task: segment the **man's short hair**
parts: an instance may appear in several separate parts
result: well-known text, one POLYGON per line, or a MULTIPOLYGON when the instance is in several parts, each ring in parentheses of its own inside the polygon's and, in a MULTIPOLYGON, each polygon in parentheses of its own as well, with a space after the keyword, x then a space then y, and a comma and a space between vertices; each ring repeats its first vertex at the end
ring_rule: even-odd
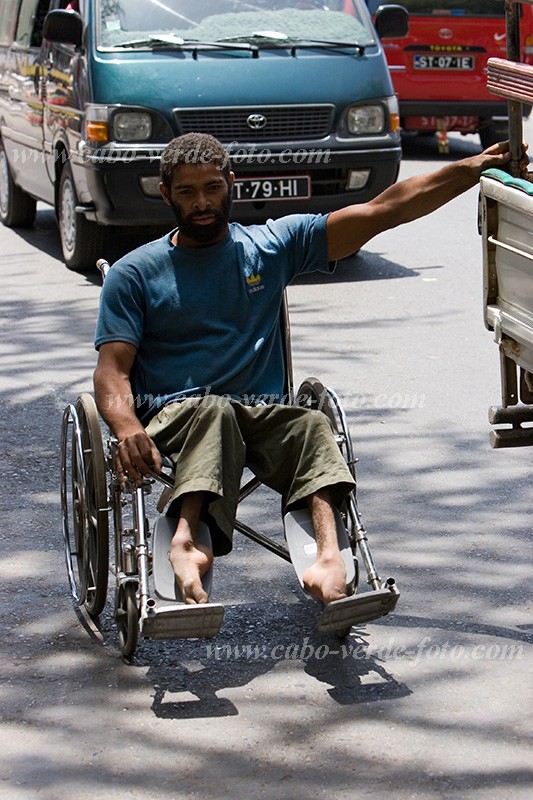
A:
POLYGON ((161 182, 170 189, 174 167, 184 164, 194 164, 215 163, 220 169, 228 183, 231 166, 228 153, 220 142, 213 136, 203 133, 191 132, 175 138, 168 145, 161 156, 160 172, 161 182))

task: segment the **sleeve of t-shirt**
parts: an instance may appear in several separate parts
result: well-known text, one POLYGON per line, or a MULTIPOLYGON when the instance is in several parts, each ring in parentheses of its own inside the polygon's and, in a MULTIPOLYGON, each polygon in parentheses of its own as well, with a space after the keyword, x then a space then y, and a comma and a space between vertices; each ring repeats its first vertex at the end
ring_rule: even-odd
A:
POLYGON ((144 324, 144 300, 142 288, 137 276, 130 271, 116 266, 111 268, 107 276, 101 293, 100 304, 95 336, 95 348, 99 349, 102 344, 117 341, 126 342, 138 347, 142 337, 144 324))
POLYGON ((300 274, 318 271, 330 273, 334 271, 336 263, 328 261, 328 254, 326 230, 327 215, 305 214, 301 215, 289 215, 267 223, 271 231, 281 242, 285 248, 287 259, 288 281, 300 274))

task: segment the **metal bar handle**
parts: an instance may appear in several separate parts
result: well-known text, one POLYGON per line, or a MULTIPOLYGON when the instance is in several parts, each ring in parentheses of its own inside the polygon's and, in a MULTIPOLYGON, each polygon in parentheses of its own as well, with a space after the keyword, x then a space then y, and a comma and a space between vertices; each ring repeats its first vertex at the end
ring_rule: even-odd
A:
POLYGON ((100 272, 102 276, 102 280, 105 281, 108 273, 111 268, 111 266, 106 259, 101 258, 97 260, 96 265, 100 272))
MULTIPOLYGON (((511 159, 509 167, 512 175, 516 177, 520 175, 519 166, 522 150, 523 135, 522 104, 515 100, 508 100, 509 132, 509 144, 511 159)), ((520 62, 520 8, 511 0, 505 0, 505 13, 507 37, 507 59, 516 62, 520 62)))
POLYGON ((488 237, 488 242, 496 246, 506 250, 514 254, 525 258, 533 262, 533 254, 528 253, 517 248, 500 241, 492 235, 488 237))

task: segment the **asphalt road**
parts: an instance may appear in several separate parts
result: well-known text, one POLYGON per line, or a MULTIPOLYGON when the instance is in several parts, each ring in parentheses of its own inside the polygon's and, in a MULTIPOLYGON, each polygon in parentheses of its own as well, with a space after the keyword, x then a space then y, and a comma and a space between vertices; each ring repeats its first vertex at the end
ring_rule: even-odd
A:
MULTIPOLYGON (((337 638, 317 634, 318 605, 303 598, 290 566, 238 536, 233 554, 217 563, 214 597, 226 604, 226 623, 215 642, 142 642, 131 665, 120 658, 112 615, 112 594, 97 626, 74 608, 68 594, 62 552, 58 479, 60 419, 64 405, 90 387, 95 355, 91 345, 99 294, 98 278, 70 273, 62 264, 52 211, 42 207, 32 231, 0 230, 2 449, 0 581, 2 586, 0 796, 9 800, 76 798, 167 800, 171 798, 341 799, 370 797, 523 800, 533 795, 531 736, 531 454, 529 450, 490 451, 487 407, 499 400, 498 352, 482 321, 481 252, 476 227, 477 193, 474 189, 431 216, 376 238, 357 256, 341 264, 333 278, 311 276, 290 288, 296 380, 315 373, 343 397, 359 457, 359 496, 374 557, 383 576, 394 575, 402 591, 396 614, 353 631, 343 648, 337 638)), ((402 177, 429 170, 450 159, 480 151, 474 138, 453 138, 450 157, 438 156, 436 140, 406 139, 402 177)), ((242 517, 273 535, 280 535, 279 503, 263 489, 249 500, 242 517)))

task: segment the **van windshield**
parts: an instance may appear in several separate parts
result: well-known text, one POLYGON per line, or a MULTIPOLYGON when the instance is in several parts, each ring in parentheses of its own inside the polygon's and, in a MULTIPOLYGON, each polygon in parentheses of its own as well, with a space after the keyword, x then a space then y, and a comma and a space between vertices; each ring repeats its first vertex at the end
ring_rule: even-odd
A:
MULTIPOLYGON (((429 16, 450 16, 501 17, 505 17, 505 4, 500 0, 401 0, 401 5, 405 7, 412 16, 420 15, 429 16)), ((384 0, 366 0, 370 11, 373 15, 379 6, 383 4, 384 0)))
POLYGON ((259 47, 284 47, 289 42, 317 40, 338 43, 349 42, 367 46, 375 43, 375 38, 365 10, 361 8, 361 0, 255 0, 133 0, 98 0, 97 9, 98 45, 100 49, 121 49, 157 46, 177 47, 186 43, 250 42, 259 47))

